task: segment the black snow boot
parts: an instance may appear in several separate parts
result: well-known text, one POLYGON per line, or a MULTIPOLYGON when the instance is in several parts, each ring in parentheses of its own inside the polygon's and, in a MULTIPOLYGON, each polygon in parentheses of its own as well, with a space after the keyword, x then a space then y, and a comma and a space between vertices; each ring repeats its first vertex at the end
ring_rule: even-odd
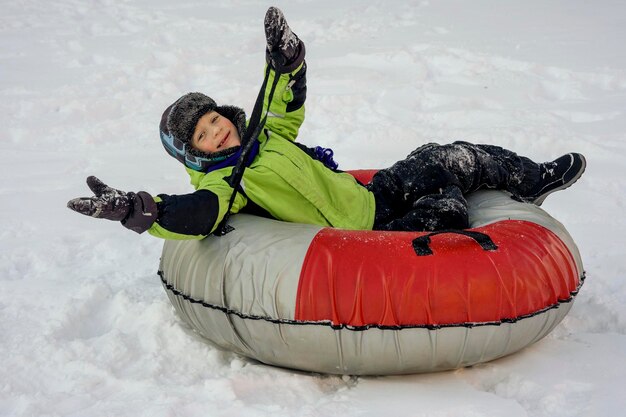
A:
POLYGON ((539 178, 532 182, 535 184, 524 184, 526 181, 521 182, 519 197, 525 201, 540 206, 549 194, 554 192, 568 188, 578 180, 584 172, 586 167, 586 160, 582 154, 574 153, 568 153, 550 162, 539 164, 539 178))

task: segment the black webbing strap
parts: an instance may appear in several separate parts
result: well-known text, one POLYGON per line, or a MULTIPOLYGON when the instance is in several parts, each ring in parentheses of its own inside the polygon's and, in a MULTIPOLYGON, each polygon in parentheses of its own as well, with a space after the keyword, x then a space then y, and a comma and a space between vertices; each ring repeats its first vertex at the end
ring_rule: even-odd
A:
POLYGON ((259 136, 265 124, 269 110, 280 74, 277 70, 275 73, 268 99, 268 108, 262 120, 260 120, 263 112, 263 106, 265 93, 271 70, 270 65, 267 65, 265 76, 260 90, 256 100, 250 120, 242 141, 245 145, 237 163, 233 169, 228 181, 229 184, 233 189, 229 202, 228 208, 222 220, 216 229, 213 234, 217 236, 222 236, 235 229, 227 224, 233 204, 240 187, 241 180, 247 164, 248 156, 259 136))
POLYGON ((429 245, 431 241, 431 236, 433 236, 444 233, 451 233, 463 235, 471 238, 479 244, 483 250, 490 251, 494 251, 498 249, 497 245, 494 243, 488 235, 480 232, 464 230, 443 230, 437 231, 419 237, 413 240, 412 243, 413 248, 418 256, 423 256, 432 255, 433 253, 429 245))

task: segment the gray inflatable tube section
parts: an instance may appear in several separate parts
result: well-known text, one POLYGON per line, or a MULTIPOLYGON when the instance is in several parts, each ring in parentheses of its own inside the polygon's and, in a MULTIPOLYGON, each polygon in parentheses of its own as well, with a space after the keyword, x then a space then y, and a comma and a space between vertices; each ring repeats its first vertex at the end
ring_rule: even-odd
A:
MULTIPOLYGON (((336 328, 324 323, 296 321, 294 312, 301 268, 311 241, 320 230, 318 226, 288 223, 241 214, 232 217, 230 223, 235 230, 222 237, 211 236, 201 241, 165 241, 159 272, 168 297, 181 319, 200 335, 216 346, 271 365, 321 373, 359 375, 383 375, 428 372, 458 368, 492 360, 511 354, 543 338, 566 316, 573 302, 573 297, 553 307, 514 321, 475 326, 456 326, 436 328, 421 327, 394 329, 372 327, 367 329, 336 328)), ((583 267, 579 252, 573 240, 563 226, 539 207, 515 201, 505 192, 489 190, 476 192, 468 197, 471 226, 477 227, 507 219, 531 221, 548 229, 561 239, 574 257, 582 285, 583 267)))

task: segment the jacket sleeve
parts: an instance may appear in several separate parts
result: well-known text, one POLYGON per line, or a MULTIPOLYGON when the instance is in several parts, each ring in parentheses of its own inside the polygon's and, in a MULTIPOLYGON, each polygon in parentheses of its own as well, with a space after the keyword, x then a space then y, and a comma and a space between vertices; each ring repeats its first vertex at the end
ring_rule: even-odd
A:
MULTIPOLYGON (((306 85, 306 61, 303 61, 294 71, 280 75, 272 101, 269 105, 269 111, 266 123, 266 128, 290 140, 295 141, 300 127, 304 120, 305 115, 306 85)), ((268 108, 269 95, 273 81, 277 74, 273 69, 271 69, 265 92, 264 103, 264 108, 268 108)))
MULTIPOLYGON (((200 176, 196 185, 197 190, 193 193, 180 195, 171 195, 161 194, 155 198, 158 210, 158 217, 147 232, 159 238, 177 240, 190 239, 203 239, 214 231, 224 217, 228 207, 232 189, 220 175, 205 175, 194 171, 193 174, 200 176)), ((247 198, 241 193, 237 193, 231 212, 236 213, 246 206, 247 198)))
POLYGON ((201 239, 207 236, 211 231, 217 219, 219 206, 217 196, 209 190, 200 190, 190 194, 178 195, 172 195, 160 194, 157 198, 158 218, 149 230, 149 233, 158 237, 169 239, 201 239))

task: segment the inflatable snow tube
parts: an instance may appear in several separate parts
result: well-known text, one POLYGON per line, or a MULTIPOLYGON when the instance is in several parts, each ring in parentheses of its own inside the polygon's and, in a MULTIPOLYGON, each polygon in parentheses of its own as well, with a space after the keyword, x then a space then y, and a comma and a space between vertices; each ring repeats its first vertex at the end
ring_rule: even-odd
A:
MULTIPOLYGON (((468 197, 471 229, 462 234, 451 232, 438 233, 354 231, 283 222, 242 214, 231 217, 230 223, 235 229, 223 237, 209 237, 201 241, 165 241, 159 272, 168 296, 181 318, 201 335, 217 346, 272 365, 322 373, 360 375, 376 375, 427 372, 458 368, 492 360, 516 352, 544 337, 565 317, 584 280, 581 258, 574 242, 562 225, 539 207, 515 201, 507 193, 492 190, 476 192, 468 197)), ((367 181, 374 171, 352 173, 367 181)))

